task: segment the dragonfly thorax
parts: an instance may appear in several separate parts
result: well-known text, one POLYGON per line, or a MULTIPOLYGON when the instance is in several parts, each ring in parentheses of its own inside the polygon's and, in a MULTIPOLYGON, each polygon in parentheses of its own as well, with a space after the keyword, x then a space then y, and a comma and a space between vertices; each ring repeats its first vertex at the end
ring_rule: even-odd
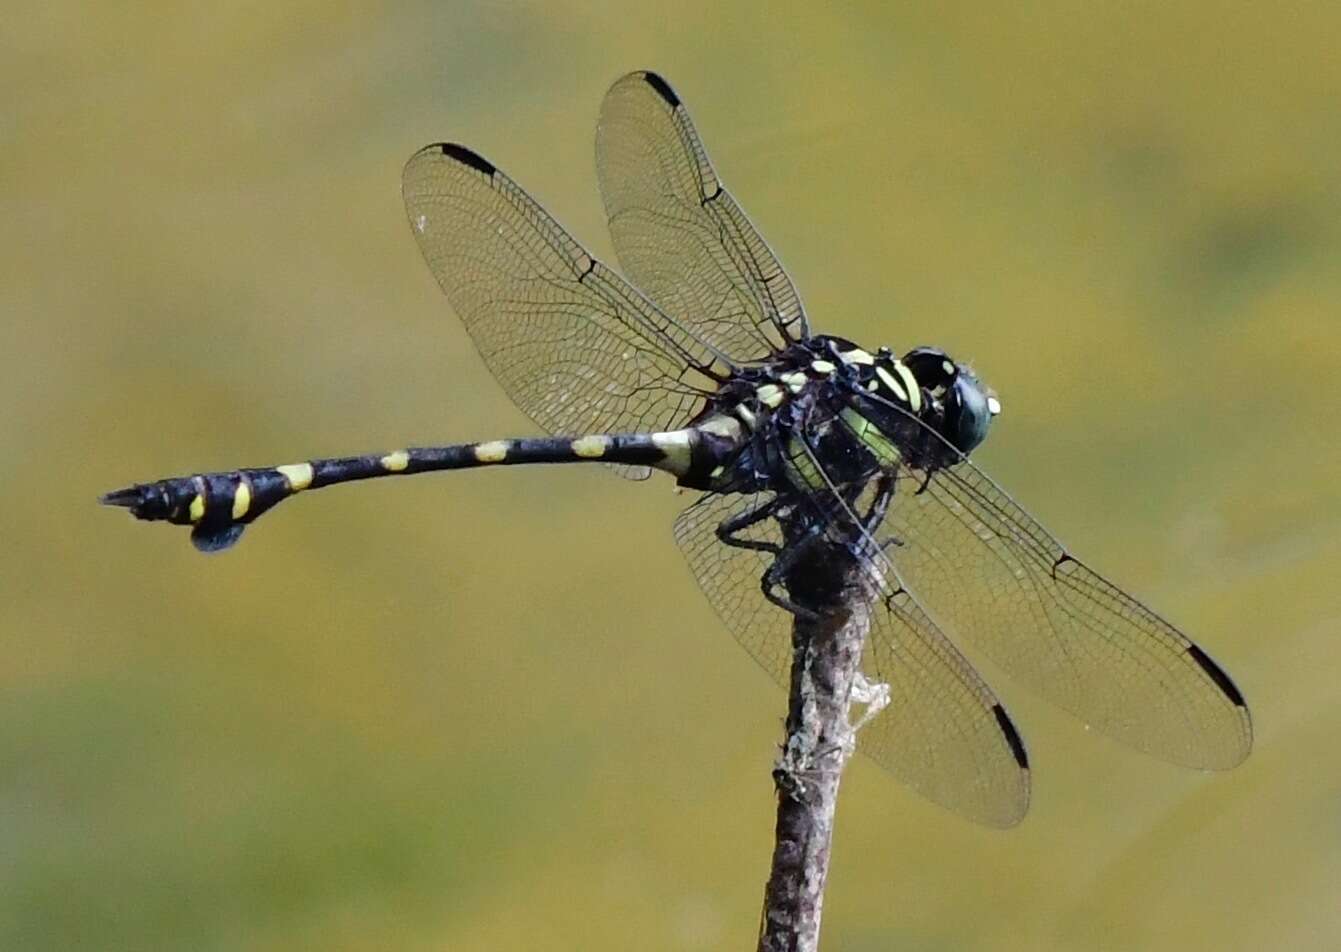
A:
POLYGON ((930 471, 953 464, 981 443, 999 404, 973 373, 938 349, 920 346, 899 359, 886 347, 872 353, 840 337, 817 335, 792 344, 772 359, 743 367, 722 385, 694 426, 729 421, 740 433, 728 448, 717 442, 718 457, 702 459, 685 485, 701 486, 704 473, 713 473, 707 484, 720 491, 729 487, 818 489, 827 482, 861 481, 905 463, 930 471), (826 472, 810 464, 810 457, 825 461, 826 472))

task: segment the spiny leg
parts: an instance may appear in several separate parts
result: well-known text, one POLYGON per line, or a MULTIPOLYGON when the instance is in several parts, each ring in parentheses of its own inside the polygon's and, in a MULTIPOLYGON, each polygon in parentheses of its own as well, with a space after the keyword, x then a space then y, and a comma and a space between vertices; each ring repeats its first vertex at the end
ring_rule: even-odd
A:
MULTIPOLYGON (((823 518, 809 520, 803 535, 782 548, 773 546, 775 559, 761 579, 761 590, 768 601, 806 620, 815 620, 820 616, 813 610, 799 605, 790 597, 786 581, 792 569, 811 552, 814 546, 829 530, 829 521, 823 518)), ((840 495, 847 513, 858 520, 856 526, 858 538, 850 546, 858 558, 867 558, 866 552, 874 543, 883 551, 884 545, 873 542, 875 532, 883 521, 893 498, 895 487, 895 475, 884 472, 877 480, 875 496, 865 513, 857 513, 856 502, 862 491, 860 486, 848 486, 840 495)), ((759 510, 743 515, 754 518, 759 510)), ((900 544, 897 539, 890 542, 900 544)))
MULTIPOLYGON (((879 477, 876 484, 876 494, 862 519, 867 539, 873 541, 882 555, 889 547, 903 546, 903 541, 894 536, 882 541, 875 541, 875 534, 885 517, 895 492, 897 478, 895 474, 886 472, 879 477)), ((887 609, 893 611, 893 599, 903 590, 902 584, 887 586, 882 599, 887 609)))
MULTIPOLYGON (((877 530, 884 520, 895 491, 897 478, 895 474, 886 472, 881 474, 876 483, 876 494, 862 519, 866 535, 869 539, 874 539, 877 530)), ((890 547, 903 545, 902 540, 892 536, 878 543, 879 549, 882 553, 890 547)))
POLYGON ((742 537, 740 533, 775 516, 790 503, 781 496, 777 496, 761 504, 733 515, 720 523, 715 530, 717 538, 726 545, 742 549, 764 552, 775 557, 761 578, 761 590, 767 600, 790 613, 809 620, 816 620, 819 616, 814 612, 796 604, 779 592, 783 587, 783 575, 799 557, 798 549, 805 541, 791 543, 785 547, 772 542, 742 537))
POLYGON ((733 547, 765 552, 776 556, 781 551, 781 547, 774 543, 741 537, 739 533, 772 517, 786 505, 781 495, 773 498, 755 507, 733 515, 719 524, 716 529, 717 538, 725 544, 733 547))
POLYGON ((773 561, 761 578, 761 592, 769 602, 805 621, 816 622, 822 617, 821 613, 792 601, 787 586, 787 578, 791 571, 809 552, 820 531, 818 527, 808 529, 806 535, 778 551, 773 561))

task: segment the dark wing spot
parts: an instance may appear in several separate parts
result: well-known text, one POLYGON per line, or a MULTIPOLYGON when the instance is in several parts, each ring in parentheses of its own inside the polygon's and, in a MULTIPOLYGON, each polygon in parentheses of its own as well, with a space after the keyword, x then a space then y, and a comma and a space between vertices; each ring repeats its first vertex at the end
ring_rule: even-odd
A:
POLYGON ((1054 563, 1051 569, 1052 579, 1057 580, 1059 576, 1059 569, 1063 576, 1075 571, 1078 565, 1077 560, 1068 553, 1063 553, 1054 563), (1069 564, 1070 568, 1066 568, 1069 564))
POLYGON ((649 71, 644 73, 644 79, 661 98, 669 104, 672 109, 681 106, 681 100, 667 82, 660 76, 654 72, 649 71))
POLYGON ((497 170, 495 166, 486 159, 473 151, 463 146, 451 143, 444 143, 439 146, 443 154, 486 175, 492 177, 497 170))
POLYGON ((992 709, 998 723, 1010 747, 1017 764, 1023 769, 1029 769, 1027 754, 1021 737, 1004 709, 1000 704, 995 704, 992 709))
POLYGON ((194 528, 191 534, 191 540, 196 549, 202 552, 209 553, 225 550, 235 544, 243 532, 245 526, 241 524, 236 524, 219 527, 211 527, 201 524, 194 528))
POLYGON ((1201 649, 1195 644, 1189 644, 1187 652, 1227 697, 1237 706, 1245 706, 1244 698, 1226 672, 1222 669, 1201 649))

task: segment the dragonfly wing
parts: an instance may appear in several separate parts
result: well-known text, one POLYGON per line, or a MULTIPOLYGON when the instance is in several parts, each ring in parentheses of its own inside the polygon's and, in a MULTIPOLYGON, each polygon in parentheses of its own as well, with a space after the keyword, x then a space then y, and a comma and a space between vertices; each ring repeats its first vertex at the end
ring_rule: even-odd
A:
MULTIPOLYGON (((998 827, 1014 826, 1025 814, 1029 799, 1029 772, 1023 744, 997 698, 906 590, 891 587, 873 562, 870 575, 873 619, 862 663, 866 676, 890 686, 890 703, 859 730, 856 748, 921 795, 977 822, 998 827)), ((772 493, 730 495, 707 494, 679 515, 674 533, 698 583, 733 636, 776 682, 785 688, 790 685, 792 616, 763 598, 759 581, 773 558, 767 552, 725 545, 717 529, 725 521, 749 522, 742 517, 774 502, 772 493)), ((780 546, 783 537, 776 521, 768 517, 737 532, 736 538, 780 546)))
POLYGON ((665 311, 738 363, 762 360, 788 344, 810 335, 801 299, 784 268, 716 174, 685 107, 668 84, 653 72, 634 72, 616 81, 603 100, 597 134, 597 168, 614 244, 623 271, 665 311))
POLYGON ((614 272, 592 257, 525 192, 484 158, 459 145, 437 144, 422 149, 409 160, 403 172, 403 196, 414 235, 434 277, 466 327, 487 366, 519 408, 548 432, 570 434, 666 430, 680 426, 696 413, 724 368, 712 350, 670 319, 614 272))
POLYGON ((993 661, 1047 698, 1110 736, 1161 759, 1196 768, 1227 769, 1244 760, 1252 744, 1251 719, 1242 695, 1226 673, 1198 646, 1174 626, 1071 555, 1044 528, 966 458, 929 476, 914 470, 902 477, 882 530, 898 542, 887 550, 904 582, 951 632, 980 646, 993 661))
POLYGON ((858 749, 924 796, 980 823, 1003 828, 1018 824, 1028 809, 1031 776, 1023 740, 1000 702, 973 667, 940 630, 907 590, 900 588, 884 594, 884 612, 876 612, 863 664, 868 678, 890 685, 891 706, 873 719, 858 735, 858 749))

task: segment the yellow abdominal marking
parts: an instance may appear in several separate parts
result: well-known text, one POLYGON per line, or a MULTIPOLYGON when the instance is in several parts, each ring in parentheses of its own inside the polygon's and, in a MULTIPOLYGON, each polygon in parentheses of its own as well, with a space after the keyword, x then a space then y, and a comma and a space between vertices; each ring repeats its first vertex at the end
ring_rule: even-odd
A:
POLYGON ((382 457, 380 461, 383 468, 389 472, 402 472, 409 466, 409 453, 403 450, 398 450, 382 457))
POLYGON ((474 448, 474 456, 479 463, 494 463, 501 462, 506 459, 508 453, 509 445, 507 441, 500 440, 481 443, 474 448))
POLYGON ((908 398, 907 392, 900 382, 890 373, 882 367, 876 367, 876 373, 879 378, 889 390, 893 392, 900 400, 907 402, 908 398))
MULTIPOLYGON (((738 439, 742 433, 741 425, 728 416, 721 414, 716 414, 698 426, 702 431, 728 439, 738 439)), ((753 422, 753 415, 749 413, 749 422, 753 422)), ((743 408, 737 406, 737 413, 743 408)))
POLYGON ((894 369, 903 379, 907 388, 910 409, 915 413, 920 411, 922 404, 921 389, 916 379, 910 370, 899 361, 895 360, 892 365, 894 369))
POLYGON ((747 407, 742 404, 735 407, 735 412, 746 425, 753 428, 756 422, 755 414, 747 407))
POLYGON ((595 459, 602 457, 607 451, 609 444, 608 437, 600 435, 591 435, 574 440, 571 445, 572 453, 581 458, 595 459))
POLYGON ((304 490, 310 486, 314 475, 313 468, 310 463, 284 465, 276 467, 276 471, 286 478, 289 484, 291 491, 296 492, 304 490))
POLYGON ((773 408, 780 406, 784 399, 784 395, 780 387, 775 384, 769 384, 761 385, 756 391, 757 398, 766 406, 773 408))
POLYGON ((683 474, 689 471, 692 459, 691 430, 679 430, 654 433, 650 436, 654 446, 665 455, 665 461, 658 466, 676 474, 683 474))
POLYGON ((232 519, 237 520, 245 516, 250 506, 251 500, 251 489, 247 482, 241 480, 235 490, 232 509, 232 519))
POLYGON ((206 504, 203 494, 198 493, 192 500, 189 507, 189 515, 191 522, 199 522, 204 516, 206 509, 206 504))
POLYGON ((854 349, 849 351, 843 352, 838 355, 846 362, 852 364, 857 364, 872 365, 875 361, 873 356, 869 353, 860 349, 854 349))

